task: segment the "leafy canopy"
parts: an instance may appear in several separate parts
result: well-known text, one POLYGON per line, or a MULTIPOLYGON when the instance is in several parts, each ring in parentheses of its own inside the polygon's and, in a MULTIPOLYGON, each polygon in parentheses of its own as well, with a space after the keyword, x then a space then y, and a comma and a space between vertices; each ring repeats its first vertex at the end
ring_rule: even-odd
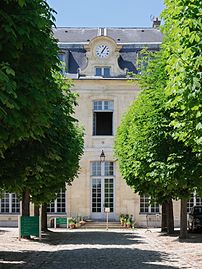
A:
POLYGON ((166 7, 162 14, 162 16, 165 22, 163 29, 164 36, 163 49, 167 59, 166 70, 168 74, 168 80, 166 88, 166 92, 169 96, 168 107, 173 109, 171 126, 174 126, 174 134, 176 138, 191 146, 196 151, 201 152, 202 148, 202 93, 201 89, 202 85, 202 46, 201 42, 202 38, 202 0, 165 0, 166 7))
POLYGON ((4 151, 12 144, 20 140, 31 138, 35 139, 43 136, 43 128, 48 126, 52 111, 52 104, 57 98, 57 86, 52 74, 52 70, 58 70, 58 52, 57 43, 53 36, 52 32, 53 20, 52 10, 45 1, 39 0, 17 0, 19 1, 2 0, 0 6, 0 101, 0 155, 3 156, 4 151))
POLYGON ((0 174, 0 178, 3 183, 3 188, 16 193, 20 196, 24 190, 28 191, 31 194, 32 200, 35 204, 47 203, 54 199, 57 192, 64 187, 66 183, 70 184, 78 172, 80 158, 83 152, 83 131, 78 125, 76 120, 72 116, 76 102, 76 95, 70 91, 71 82, 65 82, 63 77, 59 74, 55 74, 55 78, 60 88, 60 98, 58 98, 57 103, 53 104, 53 111, 50 126, 45 129, 43 137, 39 140, 31 139, 20 141, 5 151, 5 158, 0 160, 1 169, 0 174))
POLYGON ((164 90, 167 82, 166 64, 166 60, 161 52, 153 53, 149 53, 149 61, 147 67, 143 70, 139 76, 139 82, 141 91, 137 99, 133 103, 123 118, 120 126, 118 129, 115 142, 115 153, 118 158, 121 172, 128 185, 132 186, 135 191, 144 194, 150 195, 156 199, 161 203, 165 201, 169 198, 177 198, 188 197, 195 187, 200 186, 200 179, 197 177, 200 172, 200 163, 195 153, 186 145, 173 139, 173 129, 170 125, 170 111, 167 110, 167 97, 164 90))

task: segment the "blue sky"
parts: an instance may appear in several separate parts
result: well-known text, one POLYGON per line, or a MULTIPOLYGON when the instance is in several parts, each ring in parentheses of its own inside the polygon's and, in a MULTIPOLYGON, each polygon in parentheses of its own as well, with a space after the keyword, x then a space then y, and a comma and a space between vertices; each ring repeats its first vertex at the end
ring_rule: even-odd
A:
POLYGON ((159 16, 164 7, 163 0, 97 0, 47 0, 48 4, 57 12, 56 19, 56 26, 79 27, 142 27, 150 27, 152 24, 150 16, 160 17, 159 16))

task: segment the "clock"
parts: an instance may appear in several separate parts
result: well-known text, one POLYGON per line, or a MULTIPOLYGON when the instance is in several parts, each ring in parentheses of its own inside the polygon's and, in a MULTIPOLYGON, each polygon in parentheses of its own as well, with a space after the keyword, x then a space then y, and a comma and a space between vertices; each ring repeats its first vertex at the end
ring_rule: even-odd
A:
POLYGON ((101 58, 105 58, 109 56, 110 50, 108 46, 103 44, 98 45, 96 48, 96 52, 95 50, 97 57, 101 58))

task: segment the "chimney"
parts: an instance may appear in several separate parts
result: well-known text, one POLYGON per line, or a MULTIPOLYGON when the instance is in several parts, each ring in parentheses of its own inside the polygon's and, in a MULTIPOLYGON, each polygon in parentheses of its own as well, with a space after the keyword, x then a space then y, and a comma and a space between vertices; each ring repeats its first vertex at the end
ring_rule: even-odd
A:
POLYGON ((152 27, 155 28, 159 28, 159 27, 161 23, 161 21, 157 19, 159 18, 157 17, 153 19, 153 23, 152 27))
POLYGON ((97 36, 104 36, 105 34, 105 30, 106 32, 105 28, 98 28, 98 32, 97 36))

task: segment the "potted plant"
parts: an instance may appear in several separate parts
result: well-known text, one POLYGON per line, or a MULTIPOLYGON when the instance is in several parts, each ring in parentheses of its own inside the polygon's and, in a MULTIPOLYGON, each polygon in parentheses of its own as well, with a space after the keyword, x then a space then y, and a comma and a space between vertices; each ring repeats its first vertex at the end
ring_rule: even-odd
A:
POLYGON ((129 215, 131 216, 128 216, 126 223, 126 227, 128 228, 132 228, 133 226, 133 215, 129 215))
POLYGON ((127 213, 124 218, 124 227, 128 228, 127 227, 128 219, 129 219, 129 215, 127 213))
POLYGON ((75 223, 76 227, 76 228, 80 228, 81 226, 80 222, 81 218, 80 216, 77 216, 76 221, 76 225, 75 223))
POLYGON ((119 217, 121 226, 124 226, 124 222, 125 216, 124 214, 120 214, 120 219, 119 217))
POLYGON ((76 228, 76 223, 75 219, 71 218, 70 220, 69 218, 69 228, 72 229, 76 228))

